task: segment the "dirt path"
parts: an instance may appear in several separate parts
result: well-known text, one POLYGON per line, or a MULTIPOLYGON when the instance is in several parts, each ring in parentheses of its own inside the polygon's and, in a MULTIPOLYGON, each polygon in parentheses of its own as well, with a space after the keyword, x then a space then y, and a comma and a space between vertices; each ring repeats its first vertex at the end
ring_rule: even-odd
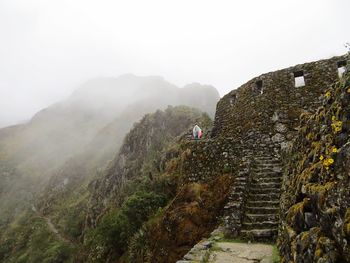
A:
POLYGON ((32 205, 32 210, 42 219, 46 222, 48 229, 62 242, 67 243, 72 245, 73 244, 71 240, 70 240, 60 233, 53 223, 52 222, 50 218, 43 215, 39 213, 39 211, 33 206, 32 205))
POLYGON ((46 217, 42 217, 46 222, 48 227, 50 230, 52 232, 57 236, 59 240, 65 243, 73 244, 72 243, 68 238, 67 238, 60 234, 59 232, 53 223, 52 223, 50 218, 46 217))

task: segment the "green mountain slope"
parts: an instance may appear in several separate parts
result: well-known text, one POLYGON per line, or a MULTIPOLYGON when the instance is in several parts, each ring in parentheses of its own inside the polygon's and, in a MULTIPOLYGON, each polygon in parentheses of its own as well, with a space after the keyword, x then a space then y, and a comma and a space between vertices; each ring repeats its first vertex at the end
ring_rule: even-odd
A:
POLYGON ((179 146, 178 141, 188 136, 194 123, 198 123, 208 132, 212 123, 209 117, 197 110, 182 106, 168 108, 164 111, 159 110, 152 114, 148 114, 132 128, 125 138, 118 154, 113 160, 106 171, 102 171, 89 178, 80 176, 81 171, 76 171, 76 164, 66 169, 71 171, 70 175, 59 173, 51 179, 45 190, 32 208, 21 215, 7 228, 0 238, 1 257, 4 262, 15 262, 24 259, 28 262, 36 262, 40 258, 41 262, 62 262, 63 258, 77 262, 104 262, 122 257, 127 251, 129 239, 142 227, 143 223, 156 215, 158 210, 165 206, 174 196, 176 191, 176 177, 166 175, 168 159, 173 159, 172 152, 176 153, 179 146), (51 252, 58 256, 43 254, 39 257, 36 253, 40 248, 51 252), (42 237, 42 243, 25 242, 24 238, 30 240, 38 236, 42 237), (31 222, 38 227, 33 228, 27 222, 31 222), (74 173, 78 174, 74 180, 74 173), (122 239, 123 245, 119 245, 122 239))
POLYGON ((204 111, 213 114, 219 96, 215 88, 192 83, 190 88, 179 88, 158 77, 139 77, 130 74, 115 78, 101 78, 88 81, 76 90, 70 97, 39 112, 27 123, 0 129, 0 151, 1 177, 8 170, 15 171, 15 175, 9 180, 0 180, 0 187, 6 189, 6 193, 0 193, 0 214, 4 222, 9 220, 13 215, 21 212, 25 206, 30 208, 36 197, 43 195, 46 199, 56 198, 54 190, 50 196, 46 196, 46 189, 55 189, 67 184, 72 191, 76 185, 87 184, 97 171, 102 171, 113 158, 118 151, 126 134, 132 127, 133 123, 139 120, 147 113, 166 108, 170 105, 186 105, 194 107, 199 107, 204 111))

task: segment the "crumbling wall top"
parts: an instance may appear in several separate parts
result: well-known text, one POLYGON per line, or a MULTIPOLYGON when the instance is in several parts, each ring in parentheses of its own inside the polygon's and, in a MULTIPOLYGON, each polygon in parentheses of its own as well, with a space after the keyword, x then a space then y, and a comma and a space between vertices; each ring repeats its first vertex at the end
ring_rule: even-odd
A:
POLYGON ((309 63, 301 64, 295 66, 280 70, 263 74, 247 82, 237 89, 230 92, 226 95, 218 102, 214 125, 212 133, 213 137, 221 136, 230 137, 243 137, 253 129, 265 133, 272 134, 271 127, 284 125, 288 131, 293 132, 298 123, 299 116, 304 111, 313 111, 320 105, 319 98, 326 88, 339 79, 339 75, 344 64, 346 65, 349 55, 344 55, 309 63))

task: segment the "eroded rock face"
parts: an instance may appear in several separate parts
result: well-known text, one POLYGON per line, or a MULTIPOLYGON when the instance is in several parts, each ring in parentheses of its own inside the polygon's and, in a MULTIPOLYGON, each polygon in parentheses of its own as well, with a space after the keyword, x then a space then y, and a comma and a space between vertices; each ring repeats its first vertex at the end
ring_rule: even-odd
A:
POLYGON ((350 131, 350 78, 349 74, 324 93, 323 100, 323 106, 319 108, 315 114, 304 114, 301 118, 300 128, 291 150, 286 156, 287 163, 285 168, 284 183, 284 193, 281 199, 281 226, 279 234, 278 244, 283 257, 283 262, 350 262, 350 233, 349 229, 350 215, 350 145, 349 141, 350 131))

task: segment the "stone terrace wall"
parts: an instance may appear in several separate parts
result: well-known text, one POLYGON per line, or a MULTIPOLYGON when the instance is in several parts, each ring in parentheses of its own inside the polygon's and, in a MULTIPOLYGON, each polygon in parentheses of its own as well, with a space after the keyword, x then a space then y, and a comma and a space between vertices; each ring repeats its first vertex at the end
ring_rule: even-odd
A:
POLYGON ((224 173, 228 173, 233 175, 241 171, 242 167, 246 165, 248 160, 253 158, 253 153, 267 153, 279 156, 280 145, 279 141, 274 142, 272 137, 268 135, 262 135, 260 132, 252 130, 247 136, 241 139, 227 138, 216 138, 201 140, 190 140, 182 144, 182 151, 188 153, 182 164, 182 171, 184 171, 186 175, 184 179, 188 182, 206 182, 224 173))
POLYGON ((212 139, 204 140, 193 140, 186 142, 183 146, 183 150, 187 152, 187 158, 184 160, 182 169, 186 174, 185 180, 188 182, 206 182, 224 173, 234 173, 240 162, 242 147, 241 142, 232 138, 227 138, 225 139, 220 139, 216 140, 212 139))
POLYGON ((214 126, 212 133, 213 137, 221 136, 238 138, 244 136, 253 129, 270 135, 272 126, 284 124, 293 134, 294 129, 298 124, 298 119, 303 110, 314 111, 319 104, 318 98, 324 91, 327 87, 339 79, 338 74, 338 62, 345 61, 347 56, 340 56, 325 60, 303 64, 269 73, 264 74, 249 81, 236 90, 231 91, 218 102, 214 126), (293 74, 303 72, 306 86, 301 87, 295 87, 293 74))

